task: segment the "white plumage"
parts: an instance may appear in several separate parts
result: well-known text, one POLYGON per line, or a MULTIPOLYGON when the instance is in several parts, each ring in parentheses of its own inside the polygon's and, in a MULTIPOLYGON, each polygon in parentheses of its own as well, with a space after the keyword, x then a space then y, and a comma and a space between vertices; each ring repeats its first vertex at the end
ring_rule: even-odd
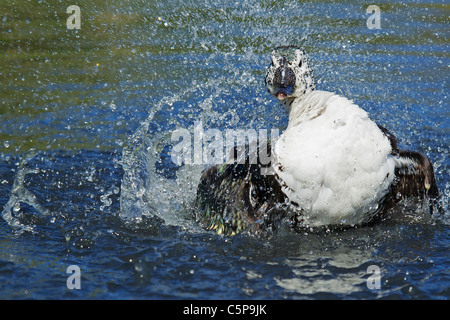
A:
POLYGON ((289 114, 289 123, 287 129, 280 137, 275 146, 273 167, 279 179, 283 191, 291 202, 296 203, 301 208, 305 223, 310 226, 329 225, 356 225, 369 221, 378 209, 378 203, 386 194, 394 178, 395 159, 391 154, 392 149, 389 141, 374 122, 370 120, 366 112, 346 98, 324 91, 310 91, 287 106, 289 114))

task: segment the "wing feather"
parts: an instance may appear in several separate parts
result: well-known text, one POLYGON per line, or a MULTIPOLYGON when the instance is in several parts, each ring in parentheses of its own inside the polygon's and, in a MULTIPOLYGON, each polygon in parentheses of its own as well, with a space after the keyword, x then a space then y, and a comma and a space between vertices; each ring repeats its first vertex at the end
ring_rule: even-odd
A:
MULTIPOLYGON (((285 198, 274 175, 268 175, 262 174, 262 169, 267 168, 260 163, 250 163, 250 159, 247 155, 244 164, 237 160, 233 163, 214 166, 205 171, 202 176, 197 191, 197 206, 196 219, 207 229, 216 230, 217 233, 231 235, 238 233, 248 228, 252 228, 256 231, 265 225, 269 224, 271 214, 275 218, 274 208, 280 203, 284 202, 285 198)), ((270 152, 271 148, 269 143, 266 150, 270 152)), ((234 153, 238 152, 235 147, 234 153)))

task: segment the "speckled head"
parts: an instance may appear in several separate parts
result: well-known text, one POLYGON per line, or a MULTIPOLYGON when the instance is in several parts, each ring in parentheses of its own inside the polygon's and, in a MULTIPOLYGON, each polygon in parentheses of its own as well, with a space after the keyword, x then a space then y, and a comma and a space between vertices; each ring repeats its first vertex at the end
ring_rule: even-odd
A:
POLYGON ((315 89, 315 82, 313 78, 312 71, 309 65, 307 56, 301 48, 294 46, 282 46, 274 49, 271 56, 271 65, 268 67, 265 79, 265 84, 270 94, 274 95, 279 101, 295 98, 299 97, 310 91, 315 89))

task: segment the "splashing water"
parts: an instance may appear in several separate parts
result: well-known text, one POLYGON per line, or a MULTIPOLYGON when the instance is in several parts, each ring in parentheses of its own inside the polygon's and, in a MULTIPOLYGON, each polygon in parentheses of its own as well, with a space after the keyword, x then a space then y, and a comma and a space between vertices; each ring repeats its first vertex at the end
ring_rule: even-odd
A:
POLYGON ((5 205, 2 212, 3 219, 19 234, 26 231, 30 232, 34 232, 33 225, 29 224, 31 222, 25 223, 21 222, 21 219, 24 214, 21 210, 21 205, 25 204, 34 208, 38 214, 38 216, 45 217, 51 216, 51 213, 37 201, 36 196, 24 186, 25 178, 26 174, 35 174, 39 172, 39 169, 31 169, 27 167, 28 162, 36 156, 36 150, 30 150, 22 160, 17 168, 10 196, 8 201, 5 205))
MULTIPOLYGON (((186 219, 190 219, 191 206, 196 194, 196 190, 201 174, 207 165, 200 163, 185 164, 180 166, 175 165, 171 159, 173 146, 172 136, 175 130, 183 128, 194 134, 196 122, 209 129, 213 126, 221 129, 232 128, 243 123, 250 125, 258 119, 247 118, 241 121, 239 115, 240 110, 233 107, 240 98, 233 98, 234 95, 240 96, 247 88, 239 88, 222 77, 202 83, 197 83, 180 93, 163 99, 153 107, 148 117, 131 137, 123 151, 122 164, 125 172, 121 187, 121 217, 126 220, 139 219, 141 215, 156 216, 162 219, 168 224, 181 225, 186 224, 186 219), (185 108, 186 101, 196 101, 188 106, 188 113, 170 113, 168 118, 161 119, 161 110, 169 108, 185 108), (166 123, 161 127, 160 122, 166 123)), ((246 106, 245 101, 238 107, 243 108, 254 106, 246 106)))
POLYGON ((156 166, 163 146, 171 141, 169 133, 158 131, 150 132, 150 126, 156 112, 162 108, 180 101, 194 89, 190 89, 180 94, 163 100, 153 108, 152 112, 128 141, 128 145, 123 149, 122 164, 125 171, 121 186, 121 210, 120 215, 124 220, 140 219, 142 215, 157 216, 168 224, 180 225, 180 221, 183 217, 182 213, 188 210, 188 204, 193 198, 189 191, 195 189, 195 183, 198 173, 194 171, 178 170, 175 179, 169 179, 157 173, 156 166), (189 176, 193 180, 188 180, 189 176))

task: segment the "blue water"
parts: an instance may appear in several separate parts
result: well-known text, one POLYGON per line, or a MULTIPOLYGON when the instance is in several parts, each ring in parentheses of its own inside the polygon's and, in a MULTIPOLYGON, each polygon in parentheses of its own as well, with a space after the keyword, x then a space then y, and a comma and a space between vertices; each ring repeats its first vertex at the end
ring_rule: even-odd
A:
POLYGON ((65 30, 66 6, 58 2, 34 2, 28 10, 21 1, 0 2, 1 39, 0 44, 0 206, 4 218, 0 220, 0 299, 448 299, 450 295, 448 202, 450 191, 448 76, 449 72, 448 17, 450 7, 443 2, 415 1, 381 3, 381 30, 368 30, 366 4, 354 1, 331 5, 325 1, 301 3, 286 1, 250 1, 239 5, 232 1, 191 1, 159 3, 131 1, 115 4, 104 1, 80 2, 84 21, 80 30, 65 30), (284 129, 288 118, 263 87, 264 72, 273 46, 300 43, 309 53, 319 88, 340 93, 360 104, 376 122, 390 129, 398 138, 401 147, 426 153, 434 164, 444 215, 430 217, 422 211, 394 211, 391 219, 372 226, 341 230, 306 230, 298 233, 283 225, 278 232, 264 238, 245 234, 227 238, 201 229, 191 218, 192 202, 203 165, 177 166, 171 161, 171 134, 182 127, 192 133, 194 122, 200 121, 205 129, 284 129), (73 264, 80 268, 80 289, 69 289, 67 268, 73 264), (378 273, 369 272, 374 265, 378 273))

